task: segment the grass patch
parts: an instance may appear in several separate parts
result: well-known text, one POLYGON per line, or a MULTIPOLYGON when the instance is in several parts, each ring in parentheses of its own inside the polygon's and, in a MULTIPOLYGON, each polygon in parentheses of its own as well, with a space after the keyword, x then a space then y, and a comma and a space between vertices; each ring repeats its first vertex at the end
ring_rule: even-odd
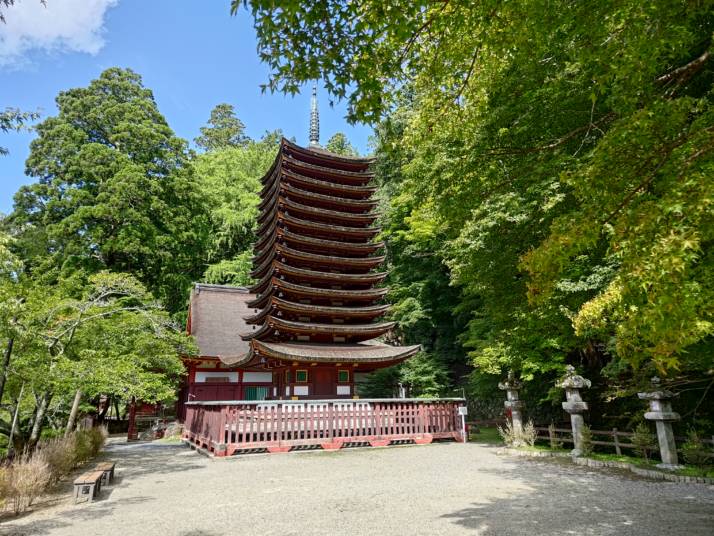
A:
POLYGON ((675 474, 683 476, 699 477, 714 478, 714 467, 704 467, 686 466, 679 470, 675 471, 675 474))
POLYGON ((498 444, 502 444, 503 441, 496 427, 479 427, 477 432, 470 432, 469 437, 469 441, 487 443, 498 444))

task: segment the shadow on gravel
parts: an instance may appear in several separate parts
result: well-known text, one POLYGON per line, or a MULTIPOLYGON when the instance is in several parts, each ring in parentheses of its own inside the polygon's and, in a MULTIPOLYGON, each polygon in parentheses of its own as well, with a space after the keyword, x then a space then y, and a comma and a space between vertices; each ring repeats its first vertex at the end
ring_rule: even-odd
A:
POLYGON ((515 480, 527 486, 525 491, 516 492, 504 498, 479 503, 441 516, 482 536, 499 536, 510 534, 560 535, 564 534, 645 536, 683 534, 690 536, 711 536, 714 522, 714 494, 707 500, 696 500, 687 493, 689 486, 625 478, 621 475, 553 462, 529 461, 515 463, 512 472, 481 470, 477 473, 491 474, 500 478, 515 480), (686 527, 680 522, 686 518, 686 527))

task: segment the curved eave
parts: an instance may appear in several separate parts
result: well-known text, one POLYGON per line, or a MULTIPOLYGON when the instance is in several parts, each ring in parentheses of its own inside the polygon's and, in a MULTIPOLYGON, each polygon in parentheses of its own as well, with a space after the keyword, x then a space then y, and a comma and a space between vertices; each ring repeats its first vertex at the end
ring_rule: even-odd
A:
POLYGON ((341 336, 346 338, 367 340, 382 335, 394 327, 395 322, 387 322, 367 324, 329 324, 302 322, 285 320, 269 314, 260 329, 253 332, 242 335, 243 340, 260 339, 276 330, 282 333, 290 333, 300 335, 324 335, 341 336))
POLYGON ((358 199, 342 196, 325 194, 302 189, 285 181, 274 181, 271 188, 265 194, 258 206, 259 211, 264 211, 273 204, 278 196, 278 191, 289 198, 295 198, 314 203, 337 207, 347 212, 363 212, 371 210, 379 204, 379 201, 370 198, 364 199, 358 199))
POLYGON ((357 171, 365 169, 376 160, 372 157, 365 157, 341 155, 335 154, 323 149, 317 149, 300 146, 284 138, 281 141, 282 146, 285 151, 292 153, 297 157, 301 156, 305 158, 309 158, 324 162, 326 165, 335 164, 345 166, 357 171))
POLYGON ((273 277, 266 290, 252 301, 246 303, 249 308, 263 308, 269 299, 277 291, 281 291, 293 295, 313 299, 345 300, 358 301, 374 301, 382 298, 388 293, 389 289, 385 287, 359 290, 329 289, 307 286, 291 283, 284 280, 273 277))
POLYGON ((342 242, 316 238, 300 235, 278 228, 275 233, 271 234, 267 243, 264 247, 257 251, 255 255, 251 260, 254 266, 262 264, 267 256, 272 253, 272 246, 278 238, 289 244, 303 248, 311 248, 318 251, 334 251, 340 253, 354 254, 356 257, 370 255, 385 247, 385 242, 369 243, 358 243, 342 242))
POLYGON ((276 187, 276 182, 283 180, 291 184, 296 184, 311 189, 315 189, 328 195, 341 194, 354 199, 363 199, 368 198, 376 192, 377 188, 370 186, 361 186, 345 185, 309 177, 283 169, 279 173, 267 183, 266 183, 260 193, 260 197, 264 199, 271 193, 272 189, 276 187))
POLYGON ((277 233, 281 238, 287 242, 315 248, 324 251, 335 251, 351 253, 358 255, 369 255, 385 247, 385 242, 365 243, 357 243, 343 242, 300 235, 283 229, 278 229, 277 233))
POLYGON ((327 306, 304 304, 283 299, 273 296, 267 305, 257 314, 244 318, 246 323, 251 324, 261 323, 272 311, 278 311, 289 312, 295 314, 316 316, 321 317, 325 316, 339 318, 359 318, 374 319, 387 313, 390 308, 387 304, 372 306, 355 307, 327 306))
POLYGON ((374 212, 361 214, 336 210, 332 210, 310 206, 295 202, 281 197, 279 200, 279 204, 291 210, 302 214, 320 218, 336 220, 357 225, 368 225, 374 222, 380 215, 380 213, 374 212))
POLYGON ((367 171, 356 172, 337 169, 332 167, 322 166, 305 162, 284 153, 282 165, 287 168, 308 176, 341 184, 357 186, 363 186, 370 182, 374 177, 374 173, 367 171))
POLYGON ((263 356, 281 360, 303 362, 338 363, 377 363, 398 362, 413 356, 421 350, 420 346, 395 347, 384 345, 360 344, 325 344, 289 343, 271 343, 255 340, 251 344, 251 351, 263 356))
POLYGON ((274 260, 272 262, 272 269, 264 278, 248 289, 252 293, 261 293, 267 288, 273 276, 282 274, 297 278, 317 281, 327 283, 333 282, 343 284, 365 284, 363 285, 375 284, 383 280, 387 276, 387 272, 382 272, 363 274, 345 274, 328 272, 324 272, 293 267, 274 260))
POLYGON ((337 235, 357 239, 369 239, 377 235, 382 229, 378 227, 349 227, 330 224, 322 222, 315 222, 294 217, 288 214, 284 214, 278 213, 277 219, 285 223, 289 226, 308 231, 326 234, 333 236, 337 235))
POLYGON ((342 268, 357 268, 365 270, 373 269, 382 264, 386 256, 358 258, 333 256, 316 254, 298 251, 280 244, 274 245, 272 255, 267 255, 262 263, 251 272, 251 277, 256 278, 261 278, 265 271, 269 269, 270 261, 278 255, 292 260, 319 266, 342 268))
POLYGON ((379 203, 379 201, 370 199, 352 199, 312 192, 298 188, 289 184, 281 184, 281 188, 288 197, 298 198, 304 200, 316 203, 321 203, 346 209, 345 211, 352 211, 356 212, 360 211, 365 212, 375 208, 379 203))
POLYGON ((258 233, 265 227, 267 221, 274 217, 276 211, 291 214, 298 214, 303 217, 316 218, 320 220, 329 220, 325 222, 319 221, 317 223, 337 223, 352 226, 359 227, 373 223, 381 214, 374 212, 361 214, 352 212, 347 212, 336 210, 331 210, 318 207, 313 207, 292 201, 282 196, 278 196, 277 202, 270 205, 260 214, 257 220, 260 225, 258 233))

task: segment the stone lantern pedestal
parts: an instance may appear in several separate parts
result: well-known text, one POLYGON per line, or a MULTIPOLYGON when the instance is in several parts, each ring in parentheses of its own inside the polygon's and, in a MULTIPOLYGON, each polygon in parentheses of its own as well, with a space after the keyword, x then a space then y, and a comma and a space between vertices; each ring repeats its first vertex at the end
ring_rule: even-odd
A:
POLYGON ((574 446, 571 452, 572 456, 579 457, 583 455, 582 444, 582 431, 585 424, 583 414, 588 408, 587 403, 583 401, 580 393, 580 389, 591 387, 591 381, 575 373, 575 368, 569 364, 566 368, 566 374, 563 379, 556 383, 556 386, 565 389, 566 393, 566 402, 561 403, 563 408, 570 415, 574 446))
POLYGON ((676 395, 670 391, 666 390, 660 389, 660 379, 656 376, 652 378, 652 383, 654 390, 649 392, 638 393, 638 398, 649 401, 649 411, 645 415, 645 419, 655 422, 662 463, 656 466, 665 469, 677 469, 682 467, 678 464, 678 459, 675 440, 672 426, 672 422, 680 420, 680 415, 672 410, 671 401, 676 395))
POLYGON ((524 406, 523 401, 519 399, 519 391, 522 387, 522 383, 516 378, 513 371, 509 371, 507 380, 498 384, 499 389, 505 390, 507 399, 504 403, 505 408, 510 410, 513 428, 516 437, 521 437, 523 428, 522 415, 522 411, 524 406))

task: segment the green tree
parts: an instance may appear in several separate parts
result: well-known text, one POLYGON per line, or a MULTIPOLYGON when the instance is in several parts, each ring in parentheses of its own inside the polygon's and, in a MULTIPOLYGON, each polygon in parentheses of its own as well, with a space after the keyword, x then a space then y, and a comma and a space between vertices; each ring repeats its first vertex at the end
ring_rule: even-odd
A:
POLYGON ((464 3, 440 2, 295 2, 285 5, 256 0, 246 3, 255 17, 261 56, 272 69, 266 89, 293 92, 303 83, 320 76, 333 96, 348 99, 350 120, 389 121, 395 115, 406 115, 403 133, 379 141, 384 152, 401 143, 409 152, 395 201, 405 211, 403 237, 413 243, 433 242, 424 253, 444 262, 451 284, 463 290, 459 304, 472 316, 461 337, 478 369, 492 374, 514 367, 527 379, 555 374, 565 361, 584 361, 620 380, 630 374, 672 373, 677 370, 698 376, 712 369, 712 296, 712 172, 714 144, 711 89, 714 76, 711 59, 714 12, 713 4, 659 1, 579 3, 566 2, 464 3))
MULTIPOLYGON (((26 123, 38 118, 39 114, 35 112, 24 112, 15 108, 5 108, 5 110, 0 113, 0 131, 7 133, 13 131, 19 131, 26 127, 26 123)), ((7 148, 0 146, 0 156, 9 154, 7 148)))
POLYGON ((169 398, 183 369, 178 355, 194 352, 193 343, 171 319, 163 308, 136 279, 126 274, 101 272, 91 276, 88 280, 76 276, 49 287, 40 282, 25 287, 25 308, 17 319, 16 347, 12 370, 14 378, 21 380, 36 395, 32 428, 28 431, 31 445, 39 439, 51 401, 59 399, 63 416, 69 413, 70 427, 76 414, 76 404, 71 412, 68 403, 71 399, 81 400, 82 395, 93 397, 99 394, 113 395, 127 400, 134 396, 149 401, 169 398))
POLYGON ((215 106, 211 112, 207 126, 201 127, 201 135, 194 140, 197 145, 207 151, 213 151, 235 147, 240 147, 246 145, 250 139, 245 134, 245 127, 241 120, 237 117, 233 106, 226 103, 222 103, 215 106))
POLYGON ((43 275, 49 283, 61 276, 66 277, 76 271, 96 272, 106 269, 134 273, 173 312, 183 309, 190 284, 202 271, 208 228, 206 209, 189 166, 186 142, 176 137, 157 108, 152 92, 143 86, 139 75, 128 69, 110 68, 86 87, 61 92, 57 98, 58 114, 43 121, 36 128, 38 136, 31 144, 31 151, 26 163, 26 173, 39 181, 21 188, 15 196, 15 207, 7 222, 28 271, 43 275))
POLYGON ((359 156, 358 152, 349 141, 344 133, 338 132, 329 139, 325 147, 329 151, 336 154, 347 156, 359 156))
POLYGON ((263 139, 258 142, 251 140, 239 147, 231 147, 199 155, 193 162, 200 193, 210 208, 211 237, 207 252, 208 265, 203 274, 203 280, 208 283, 246 285, 251 283, 252 257, 252 245, 255 240, 255 231, 261 185, 260 180, 270 167, 276 155, 280 133, 266 133, 263 139))

